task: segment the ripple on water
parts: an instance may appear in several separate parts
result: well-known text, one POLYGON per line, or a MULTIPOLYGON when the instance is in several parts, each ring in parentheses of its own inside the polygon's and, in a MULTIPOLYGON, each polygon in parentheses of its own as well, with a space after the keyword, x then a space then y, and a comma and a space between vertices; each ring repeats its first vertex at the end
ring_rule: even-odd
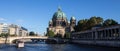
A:
MULTIPOLYGON (((16 48, 16 46, 15 45, 0 45, 0 46, 3 46, 0 48, 0 51, 117 51, 118 49, 115 48, 93 47, 94 46, 74 45, 74 44, 40 44, 41 43, 25 44, 25 47, 24 48, 16 48)), ((120 50, 119 51, 120 51, 120 50)))

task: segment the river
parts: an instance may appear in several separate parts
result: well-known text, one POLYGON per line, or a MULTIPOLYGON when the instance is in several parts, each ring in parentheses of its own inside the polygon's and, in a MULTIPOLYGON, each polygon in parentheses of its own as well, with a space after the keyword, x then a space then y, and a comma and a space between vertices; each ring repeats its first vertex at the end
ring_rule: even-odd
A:
POLYGON ((120 51, 118 48, 112 48, 106 47, 102 47, 88 46, 81 45, 73 44, 46 44, 42 42, 43 43, 40 42, 38 43, 25 43, 25 47, 23 48, 17 48, 16 49, 15 44, 7 45, 2 45, 4 44, 0 45, 1 47, 0 46, 0 51, 120 51))

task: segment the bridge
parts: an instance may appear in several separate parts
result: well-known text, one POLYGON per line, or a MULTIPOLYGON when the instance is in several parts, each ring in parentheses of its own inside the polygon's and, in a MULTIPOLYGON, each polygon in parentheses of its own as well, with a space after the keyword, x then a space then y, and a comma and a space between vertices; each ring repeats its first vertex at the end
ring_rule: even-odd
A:
POLYGON ((48 39, 48 37, 46 36, 25 36, 23 37, 9 37, 7 38, 8 42, 8 43, 12 43, 14 40, 19 39, 48 39))
POLYGON ((6 38, 0 38, 0 42, 1 41, 4 43, 10 43, 11 44, 15 41, 19 39, 23 39, 23 41, 27 41, 32 40, 33 41, 46 40, 46 42, 50 43, 48 42, 52 43, 51 42, 63 43, 69 40, 64 39, 54 38, 49 38, 46 36, 24 36, 22 37, 8 37, 6 41, 6 38))

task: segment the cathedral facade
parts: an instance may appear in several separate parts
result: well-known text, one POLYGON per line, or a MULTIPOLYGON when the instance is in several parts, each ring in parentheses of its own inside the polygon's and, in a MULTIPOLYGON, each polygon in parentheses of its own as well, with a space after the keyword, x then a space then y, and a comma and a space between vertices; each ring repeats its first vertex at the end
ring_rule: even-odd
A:
POLYGON ((72 16, 69 22, 68 20, 65 13, 63 12, 62 12, 61 8, 58 8, 57 12, 54 13, 52 19, 49 21, 49 25, 47 29, 47 32, 51 30, 52 31, 53 31, 56 36, 58 34, 62 35, 62 38, 66 32, 70 32, 74 31, 74 26, 76 25, 76 21, 75 17, 72 16))

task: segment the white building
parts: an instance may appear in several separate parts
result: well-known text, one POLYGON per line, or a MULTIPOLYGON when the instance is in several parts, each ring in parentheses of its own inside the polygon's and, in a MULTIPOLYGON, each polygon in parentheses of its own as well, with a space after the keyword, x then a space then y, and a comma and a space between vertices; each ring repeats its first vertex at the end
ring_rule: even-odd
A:
POLYGON ((8 33, 8 24, 4 23, 0 23, 0 34, 3 33, 8 33))
POLYGON ((11 35, 20 36, 27 36, 28 32, 29 31, 25 28, 21 26, 13 24, 10 24, 0 23, 0 34, 3 33, 7 33, 11 35))

